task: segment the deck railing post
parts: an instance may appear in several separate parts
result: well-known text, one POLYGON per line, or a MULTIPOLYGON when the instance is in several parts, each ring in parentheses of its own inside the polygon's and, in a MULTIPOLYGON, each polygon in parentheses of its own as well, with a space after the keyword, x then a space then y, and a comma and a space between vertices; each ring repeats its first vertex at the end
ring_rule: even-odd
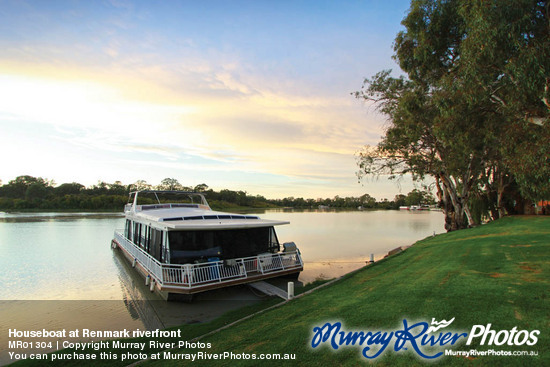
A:
POLYGON ((164 284, 164 276, 163 265, 157 266, 158 269, 160 274, 160 283, 161 285, 164 284))
POLYGON ((244 275, 245 279, 248 276, 247 273, 245 264, 243 259, 240 259, 240 262, 238 262, 239 270, 239 275, 244 275))
POLYGON ((256 256, 257 267, 262 274, 264 274, 263 266, 262 263, 263 263, 260 257, 261 256, 256 256))
MULTIPOLYGON (((184 272, 186 275, 189 289, 190 288, 191 288, 193 280, 193 277, 194 269, 192 264, 186 264, 182 267, 185 269, 184 272)), ((185 275, 182 279, 182 282, 185 283, 185 275)))

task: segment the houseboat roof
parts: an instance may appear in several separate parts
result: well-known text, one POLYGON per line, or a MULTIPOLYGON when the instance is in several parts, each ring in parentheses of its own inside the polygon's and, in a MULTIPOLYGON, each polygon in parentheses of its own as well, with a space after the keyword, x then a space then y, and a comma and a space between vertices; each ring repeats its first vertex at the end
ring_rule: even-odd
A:
POLYGON ((168 191, 146 191, 147 193, 160 194, 158 193, 181 194, 195 196, 199 196, 199 202, 183 203, 161 203, 155 204, 137 205, 137 196, 140 192, 131 193, 136 195, 132 204, 126 206, 125 211, 127 217, 146 222, 154 223, 170 230, 211 230, 266 227, 278 225, 289 224, 289 221, 279 221, 262 219, 254 215, 247 215, 215 211, 211 210, 203 194, 197 193, 168 191))

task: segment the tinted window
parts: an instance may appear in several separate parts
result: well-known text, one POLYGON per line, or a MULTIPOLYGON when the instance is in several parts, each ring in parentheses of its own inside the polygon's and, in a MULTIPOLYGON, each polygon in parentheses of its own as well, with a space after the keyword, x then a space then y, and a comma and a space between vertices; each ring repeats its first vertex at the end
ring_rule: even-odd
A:
POLYGON ((206 231, 169 231, 170 259, 171 263, 191 263, 195 261, 205 261, 209 258, 216 257, 223 259, 239 258, 253 256, 265 252, 275 252, 279 250, 279 245, 272 227, 228 230, 206 231))

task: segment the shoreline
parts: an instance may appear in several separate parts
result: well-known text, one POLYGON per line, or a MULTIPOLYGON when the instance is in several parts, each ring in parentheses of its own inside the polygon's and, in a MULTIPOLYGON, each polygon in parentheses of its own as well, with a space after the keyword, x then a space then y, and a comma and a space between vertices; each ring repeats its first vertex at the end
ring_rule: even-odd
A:
MULTIPOLYGON (((151 308, 153 317, 160 323, 155 327, 145 325, 147 330, 182 330, 192 325, 208 325, 218 323, 223 325, 213 330, 210 330, 187 341, 193 343, 218 332, 227 329, 251 318, 282 306, 292 301, 300 298, 350 277, 366 268, 386 261, 390 255, 389 253, 371 263, 367 261, 360 267, 335 278, 315 280, 297 287, 295 297, 289 300, 281 300, 277 297, 264 295, 265 299, 260 299, 251 304, 240 304, 231 311, 225 311, 220 315, 201 320, 175 324, 165 323, 161 315, 163 306, 173 306, 177 308, 189 305, 179 302, 168 303, 163 300, 155 301, 151 299, 136 300, 132 301, 134 309, 140 309, 151 308), (143 303, 143 307, 137 307, 139 303, 143 303), (239 318, 232 318, 233 315, 239 315, 239 318)), ((91 301, 74 301, 68 300, 64 301, 46 300, 39 301, 29 300, 10 300, 3 303, 17 303, 21 306, 20 302, 31 303, 39 303, 42 310, 45 304, 55 305, 58 310, 67 308, 59 306, 63 304, 94 303, 101 303, 106 302, 101 300, 91 301)), ((122 339, 94 339, 94 341, 132 340, 134 342, 146 342, 156 339, 145 337, 140 338, 122 339)), ((238 286, 211 292, 207 292, 207 296, 217 292, 231 292, 238 288, 242 288, 246 286, 238 286)), ((141 280, 137 275, 130 271, 128 263, 121 259, 131 277, 141 280)), ((7 361, 4 356, 0 361, 0 366, 11 365, 13 361, 7 361)), ((71 350, 66 348, 61 348, 56 350, 45 351, 49 353, 61 353, 66 350, 71 350)), ((128 366, 140 365, 148 361, 148 359, 135 361, 128 366)), ((139 282, 139 286, 143 294, 147 294, 147 287, 139 282)), ((397 255, 413 245, 400 247, 401 251, 394 254, 397 255)), ((166 349, 159 352, 174 351, 174 349, 166 349)), ((198 309, 204 306, 195 304, 198 309)), ((155 294, 150 294, 153 299, 155 294)))

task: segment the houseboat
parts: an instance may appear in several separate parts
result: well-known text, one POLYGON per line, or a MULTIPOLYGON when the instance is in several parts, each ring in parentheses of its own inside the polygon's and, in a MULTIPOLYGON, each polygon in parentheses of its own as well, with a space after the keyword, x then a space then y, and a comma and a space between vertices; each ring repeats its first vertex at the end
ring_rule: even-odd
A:
POLYGON ((142 274, 151 291, 156 291, 166 299, 176 294, 190 295, 214 289, 282 276, 290 276, 297 277, 303 269, 303 263, 299 250, 293 242, 283 243, 282 250, 275 231, 275 226, 289 224, 289 222, 262 219, 257 216, 212 211, 203 194, 194 192, 146 190, 130 193, 129 203, 124 207, 126 221, 124 229, 115 231, 111 247, 120 249, 138 272, 142 274))

